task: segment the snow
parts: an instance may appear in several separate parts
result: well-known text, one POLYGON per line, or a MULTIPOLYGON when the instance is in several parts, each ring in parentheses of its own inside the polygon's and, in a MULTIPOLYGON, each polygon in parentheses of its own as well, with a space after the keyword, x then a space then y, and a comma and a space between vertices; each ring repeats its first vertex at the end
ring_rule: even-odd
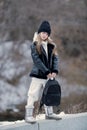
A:
POLYGON ((25 83, 25 80, 27 80, 26 77, 22 78, 22 83, 21 80, 19 85, 15 87, 11 85, 4 81, 0 80, 0 111, 3 110, 5 110, 9 108, 13 109, 15 112, 15 106, 16 104, 20 104, 22 102, 26 100, 27 94, 25 83), (23 82, 24 80, 24 84, 23 82))
POLYGON ((21 54, 28 58, 30 57, 30 52, 31 54, 30 50, 30 46, 28 45, 29 43, 30 42, 26 40, 25 43, 27 44, 22 44, 19 50, 20 54, 21 54), (28 50, 30 51, 25 51, 28 50))
POLYGON ((13 42, 9 41, 10 42, 6 42, 0 43, 0 58, 4 57, 3 58, 4 61, 7 57, 8 58, 9 55, 13 47, 13 42))
POLYGON ((16 72, 15 64, 12 62, 10 58, 7 60, 6 61, 3 67, 2 74, 1 75, 5 77, 7 79, 11 79, 15 76, 14 75, 16 72))

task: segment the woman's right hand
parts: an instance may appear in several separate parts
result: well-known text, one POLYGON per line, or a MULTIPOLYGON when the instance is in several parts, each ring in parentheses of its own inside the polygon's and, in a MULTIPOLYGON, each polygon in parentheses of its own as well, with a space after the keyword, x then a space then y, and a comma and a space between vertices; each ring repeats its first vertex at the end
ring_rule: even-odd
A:
POLYGON ((47 76, 48 79, 52 78, 52 74, 50 72, 47 76))

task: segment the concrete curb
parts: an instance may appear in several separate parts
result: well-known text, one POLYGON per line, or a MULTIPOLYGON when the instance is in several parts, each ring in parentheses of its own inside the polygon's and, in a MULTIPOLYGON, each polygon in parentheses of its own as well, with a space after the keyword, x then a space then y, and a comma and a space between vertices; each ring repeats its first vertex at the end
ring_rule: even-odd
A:
POLYGON ((41 118, 37 118, 37 123, 33 124, 25 123, 25 120, 13 122, 1 122, 0 125, 0 130, 87 130, 87 113, 85 112, 86 113, 72 114, 61 114, 60 117, 62 117, 62 120, 54 121, 56 120, 45 120, 44 117, 44 115, 42 115, 43 118, 39 119, 41 118))

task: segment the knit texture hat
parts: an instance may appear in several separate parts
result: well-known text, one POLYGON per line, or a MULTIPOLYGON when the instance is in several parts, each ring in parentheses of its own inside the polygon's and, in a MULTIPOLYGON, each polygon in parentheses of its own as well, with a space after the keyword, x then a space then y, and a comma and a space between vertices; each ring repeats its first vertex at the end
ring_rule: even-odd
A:
POLYGON ((51 29, 50 25, 48 21, 43 21, 40 26, 38 30, 38 33, 43 32, 47 32, 49 36, 51 33, 51 29))

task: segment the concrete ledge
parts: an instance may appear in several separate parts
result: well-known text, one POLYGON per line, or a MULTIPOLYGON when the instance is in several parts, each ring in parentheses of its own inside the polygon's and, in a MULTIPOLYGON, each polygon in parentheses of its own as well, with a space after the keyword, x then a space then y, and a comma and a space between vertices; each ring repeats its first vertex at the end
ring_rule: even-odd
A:
POLYGON ((62 113, 64 114, 60 114, 60 117, 62 117, 62 120, 54 121, 56 120, 45 120, 44 115, 39 115, 41 116, 37 117, 37 123, 33 124, 25 123, 25 121, 24 120, 20 121, 12 122, 0 122, 0 130, 87 130, 87 113, 71 114, 66 114, 62 113))

